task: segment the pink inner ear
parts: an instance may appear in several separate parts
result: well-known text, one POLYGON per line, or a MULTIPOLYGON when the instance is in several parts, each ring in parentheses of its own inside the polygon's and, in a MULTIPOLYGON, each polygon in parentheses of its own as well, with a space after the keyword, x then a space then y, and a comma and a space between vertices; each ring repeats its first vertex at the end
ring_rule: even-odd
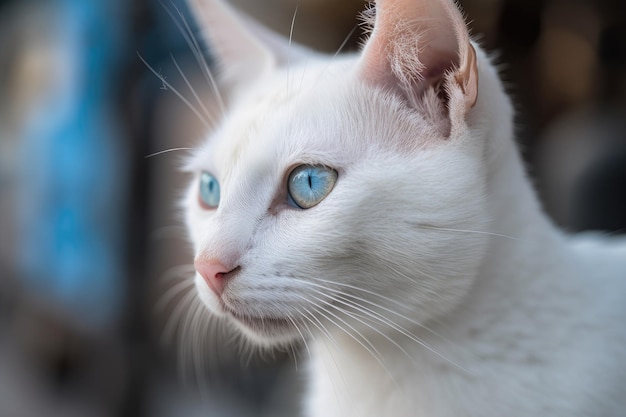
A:
POLYGON ((470 108, 476 102, 477 82, 477 74, 475 54, 469 40, 469 36, 462 16, 450 0, 378 0, 376 4, 377 10, 373 33, 363 52, 361 71, 362 77, 369 83, 401 92, 412 102, 428 88, 436 86, 451 70, 455 75, 454 79, 467 97, 465 101, 470 108))
POLYGON ((460 51, 461 56, 465 57, 458 71, 455 75, 455 79, 458 85, 460 85, 463 91, 465 98, 465 112, 466 112, 475 105, 478 97, 478 72, 476 51, 469 41, 460 51))

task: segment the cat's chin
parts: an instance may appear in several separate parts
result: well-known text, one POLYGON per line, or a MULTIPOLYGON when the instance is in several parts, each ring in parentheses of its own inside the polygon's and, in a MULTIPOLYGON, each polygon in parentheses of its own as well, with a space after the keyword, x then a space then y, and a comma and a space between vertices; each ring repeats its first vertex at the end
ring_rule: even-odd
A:
POLYGON ((284 318, 270 317, 260 317, 241 314, 227 308, 225 308, 225 314, 228 318, 244 336, 252 342, 266 347, 283 345, 291 343, 295 341, 299 334, 290 320, 284 318))

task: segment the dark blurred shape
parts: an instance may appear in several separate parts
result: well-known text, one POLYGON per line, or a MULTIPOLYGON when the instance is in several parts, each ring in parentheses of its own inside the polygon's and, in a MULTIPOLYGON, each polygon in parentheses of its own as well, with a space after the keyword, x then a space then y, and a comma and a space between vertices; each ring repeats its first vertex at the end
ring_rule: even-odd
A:
POLYGON ((0 85, 0 145, 2 149, 0 176, 2 183, 2 230, 6 231, 0 251, 0 293, 11 300, 0 320, 0 416, 117 416, 124 409, 128 362, 119 326, 125 308, 126 266, 126 235, 125 230, 129 157, 126 132, 117 112, 118 86, 128 43, 126 7, 122 1, 88 1, 55 0, 14 2, 3 5, 0 11, 0 85))
POLYGON ((572 227, 576 230, 597 230, 616 233, 626 233, 626 146, 621 149, 613 151, 609 154, 598 159, 584 174, 573 195, 572 206, 574 210, 572 227))
POLYGON ((503 48, 503 52, 508 56, 518 55, 520 52, 524 52, 533 48, 541 34, 542 26, 542 16, 546 1, 544 0, 512 0, 502 2, 500 21, 497 28, 498 36, 498 42, 503 48))

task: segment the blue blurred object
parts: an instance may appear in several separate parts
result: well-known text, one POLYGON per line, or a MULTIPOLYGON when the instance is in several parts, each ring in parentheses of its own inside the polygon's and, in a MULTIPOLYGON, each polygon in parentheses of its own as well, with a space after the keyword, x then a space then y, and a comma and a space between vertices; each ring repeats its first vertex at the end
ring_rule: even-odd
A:
POLYGON ((29 115, 21 142, 20 181, 17 200, 21 235, 18 244, 19 269, 28 290, 47 304, 64 311, 90 327, 110 325, 120 313, 124 294, 124 220, 127 187, 128 157, 115 109, 119 62, 125 52, 126 5, 120 0, 56 0, 45 4, 54 11, 50 17, 55 28, 52 44, 57 48, 55 55, 63 70, 53 76, 53 85, 29 115))

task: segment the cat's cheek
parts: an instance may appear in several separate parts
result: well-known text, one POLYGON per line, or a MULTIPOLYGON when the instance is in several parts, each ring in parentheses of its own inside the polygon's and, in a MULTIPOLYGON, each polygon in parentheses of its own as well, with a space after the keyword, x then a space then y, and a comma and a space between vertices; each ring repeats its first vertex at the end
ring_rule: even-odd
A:
POLYGON ((199 274, 195 274, 194 282, 198 296, 203 304, 206 306, 211 313, 220 316, 224 314, 221 308, 218 300, 214 293, 210 289, 207 285, 203 278, 199 274))

